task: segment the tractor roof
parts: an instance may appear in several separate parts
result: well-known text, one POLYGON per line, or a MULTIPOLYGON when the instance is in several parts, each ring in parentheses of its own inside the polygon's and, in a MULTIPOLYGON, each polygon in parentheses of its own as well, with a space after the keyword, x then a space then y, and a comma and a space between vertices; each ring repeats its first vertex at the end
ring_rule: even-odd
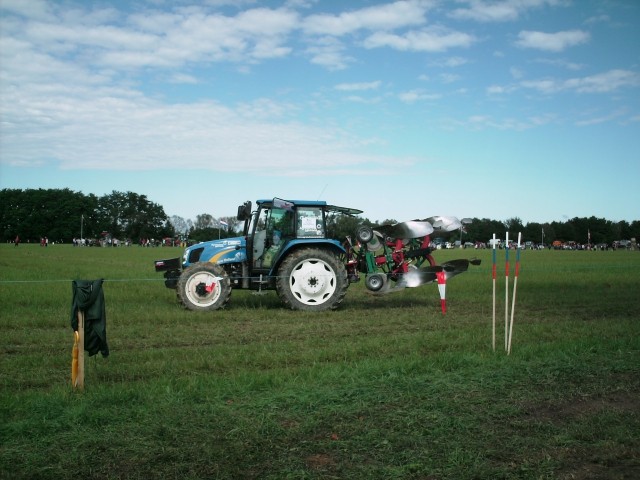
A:
POLYGON ((324 207, 328 212, 337 213, 348 215, 357 215, 363 213, 363 211, 355 208, 335 206, 333 205, 328 205, 326 201, 315 200, 285 200, 277 198, 271 199, 260 199, 255 202, 259 205, 267 204, 268 205, 272 204, 276 206, 283 205, 307 206, 324 207))

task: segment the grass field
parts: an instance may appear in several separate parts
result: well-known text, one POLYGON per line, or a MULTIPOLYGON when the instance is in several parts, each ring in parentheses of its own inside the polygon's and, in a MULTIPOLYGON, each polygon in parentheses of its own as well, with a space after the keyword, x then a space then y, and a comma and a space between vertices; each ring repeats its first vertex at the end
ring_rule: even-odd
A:
POLYGON ((261 296, 234 290, 228 309, 213 314, 184 311, 153 269, 153 259, 180 255, 180 249, 47 247, 0 245, 0 478, 25 479, 467 479, 640 479, 640 252, 524 251, 518 283, 512 355, 504 353, 504 251, 499 254, 497 351, 491 349, 491 251, 436 251, 437 260, 478 255, 484 262, 447 284, 447 316, 441 315, 437 287, 429 285, 380 298, 367 294, 362 283, 352 285, 339 311, 314 314, 284 310, 273 291, 261 296), (105 278, 110 358, 92 357, 86 360, 86 387, 83 393, 70 389, 72 334, 70 326, 71 280, 105 278))

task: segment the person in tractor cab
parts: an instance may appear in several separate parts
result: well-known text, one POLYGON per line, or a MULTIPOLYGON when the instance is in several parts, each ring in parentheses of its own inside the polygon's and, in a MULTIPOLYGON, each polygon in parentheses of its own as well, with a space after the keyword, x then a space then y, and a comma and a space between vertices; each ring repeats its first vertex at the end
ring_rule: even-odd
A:
POLYGON ((290 240, 293 236, 293 212, 289 210, 285 210, 277 208, 272 208, 269 214, 266 231, 267 247, 261 257, 261 267, 266 268, 271 267, 273 262, 282 246, 287 242, 282 240, 290 240))

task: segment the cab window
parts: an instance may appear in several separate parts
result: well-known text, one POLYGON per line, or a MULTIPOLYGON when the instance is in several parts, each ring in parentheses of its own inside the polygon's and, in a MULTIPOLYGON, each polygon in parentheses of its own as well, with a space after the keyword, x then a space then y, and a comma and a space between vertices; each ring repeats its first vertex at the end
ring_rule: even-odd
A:
POLYGON ((292 238, 293 234, 293 211, 277 208, 262 208, 257 218, 257 222, 254 235, 253 250, 253 255, 254 267, 259 268, 265 268, 270 267, 274 258, 278 251, 284 243, 283 241, 292 238))
POLYGON ((322 208, 310 207, 299 207, 298 210, 296 234, 298 238, 321 237, 325 237, 325 232, 324 216, 322 208))

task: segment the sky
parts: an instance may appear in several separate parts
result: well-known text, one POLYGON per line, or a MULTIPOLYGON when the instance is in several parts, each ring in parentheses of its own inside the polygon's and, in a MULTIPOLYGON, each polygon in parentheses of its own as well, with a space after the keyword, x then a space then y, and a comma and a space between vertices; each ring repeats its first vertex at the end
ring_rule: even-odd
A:
POLYGON ((640 221, 640 2, 635 0, 346 0, 202 0, 64 0, 0 0, 0 189, 65 188, 99 196, 115 192, 135 192, 162 206, 167 214, 195 220, 197 215, 234 216, 243 201, 270 198, 325 200, 330 204, 361 209, 370 221, 421 219, 437 214, 539 223, 594 216, 614 221, 640 221))

